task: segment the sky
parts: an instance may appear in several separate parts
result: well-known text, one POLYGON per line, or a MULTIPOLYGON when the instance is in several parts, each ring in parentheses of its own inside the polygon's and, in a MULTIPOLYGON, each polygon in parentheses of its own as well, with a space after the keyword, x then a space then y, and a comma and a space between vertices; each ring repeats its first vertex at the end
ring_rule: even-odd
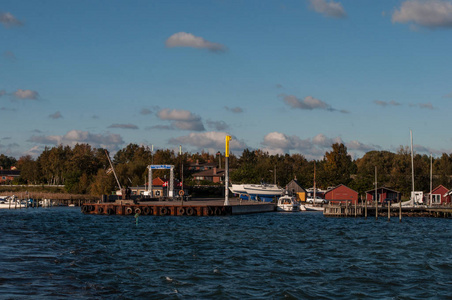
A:
POLYGON ((452 0, 340 0, 300 0, 118 1, 1 0, 0 8, 0 153, 18 158, 24 155, 39 156, 45 147, 83 143, 115 152, 131 143, 162 149, 178 150, 180 144, 184 152, 224 152, 226 135, 232 136, 230 150, 239 155, 246 149, 260 149, 271 154, 300 153, 308 159, 321 159, 334 143, 343 143, 355 160, 372 150, 397 152, 401 146, 409 147, 411 129, 416 153, 439 155, 452 152, 451 114, 452 110, 452 0))

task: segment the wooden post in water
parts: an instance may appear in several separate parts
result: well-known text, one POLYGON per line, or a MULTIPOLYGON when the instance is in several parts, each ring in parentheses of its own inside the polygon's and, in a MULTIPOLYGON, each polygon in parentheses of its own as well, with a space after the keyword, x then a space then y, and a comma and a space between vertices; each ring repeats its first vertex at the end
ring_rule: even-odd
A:
POLYGON ((375 197, 374 197, 376 204, 376 209, 375 214, 377 220, 378 218, 378 202, 377 185, 377 166, 375 166, 375 197))
POLYGON ((355 219, 357 216, 357 200, 354 204, 355 212, 355 219))
POLYGON ((402 210, 401 205, 402 201, 400 199, 399 206, 399 222, 403 221, 402 220, 402 210))
POLYGON ((390 221, 390 206, 392 205, 388 204, 388 221, 390 221))
POLYGON ((367 199, 365 199, 365 219, 367 219, 367 199))

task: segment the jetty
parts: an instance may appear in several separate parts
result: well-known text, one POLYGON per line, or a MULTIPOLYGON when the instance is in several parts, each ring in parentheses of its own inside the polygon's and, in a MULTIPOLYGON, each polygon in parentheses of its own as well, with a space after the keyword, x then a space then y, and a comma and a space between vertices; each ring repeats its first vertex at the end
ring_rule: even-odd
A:
POLYGON ((377 206, 379 207, 360 205, 324 205, 323 215, 327 217, 374 217, 376 218, 381 217, 390 219, 391 217, 395 218, 408 217, 429 217, 448 218, 452 218, 452 206, 440 206, 436 207, 422 206, 405 207, 401 206, 377 206))
POLYGON ((225 199, 220 199, 210 198, 208 199, 193 199, 189 201, 147 201, 139 202, 131 200, 117 200, 114 202, 86 203, 81 206, 81 211, 85 214, 110 215, 133 215, 137 214, 141 215, 158 216, 222 216, 269 212, 276 211, 275 203, 248 201, 242 201, 239 199, 229 199, 229 205, 224 205, 225 199))

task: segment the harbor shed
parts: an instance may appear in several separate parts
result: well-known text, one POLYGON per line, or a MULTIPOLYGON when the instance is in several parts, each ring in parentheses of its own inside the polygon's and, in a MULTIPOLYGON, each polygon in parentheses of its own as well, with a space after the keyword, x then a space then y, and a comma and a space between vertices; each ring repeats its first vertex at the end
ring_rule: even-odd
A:
POLYGON ((296 178, 292 180, 286 185, 286 190, 291 194, 296 197, 297 200, 302 201, 306 201, 306 191, 300 184, 297 180, 296 178))
MULTIPOLYGON (((426 196, 427 203, 431 205, 441 205, 446 204, 448 199, 447 194, 449 191, 447 188, 442 185, 440 185, 436 187, 436 188, 432 190, 431 195, 432 195, 431 204, 430 201, 430 194, 429 192, 426 196)), ((449 198, 449 204, 450 202, 450 196, 449 198)))
POLYGON ((346 203, 353 204, 357 204, 358 200, 358 192, 342 184, 328 190, 325 194, 325 199, 334 204, 346 203))
MULTIPOLYGON (((401 193, 392 189, 385 187, 380 187, 382 188, 377 188, 377 198, 379 202, 383 202, 385 198, 386 199, 390 199, 394 202, 400 202, 401 193)), ((366 191, 366 200, 368 203, 374 201, 375 197, 375 189, 370 190, 366 191)))

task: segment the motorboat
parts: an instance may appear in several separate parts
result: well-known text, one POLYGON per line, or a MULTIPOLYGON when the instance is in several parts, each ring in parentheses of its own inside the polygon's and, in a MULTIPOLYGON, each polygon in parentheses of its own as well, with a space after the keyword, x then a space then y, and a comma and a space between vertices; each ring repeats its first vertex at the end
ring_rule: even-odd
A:
POLYGON ((291 212, 300 211, 300 204, 295 198, 288 195, 284 195, 278 199, 277 205, 277 209, 278 211, 291 212))
POLYGON ((23 208, 27 207, 27 205, 26 201, 18 199, 14 195, 9 197, 0 198, 0 209, 7 209, 12 208, 10 209, 19 208, 23 208))

